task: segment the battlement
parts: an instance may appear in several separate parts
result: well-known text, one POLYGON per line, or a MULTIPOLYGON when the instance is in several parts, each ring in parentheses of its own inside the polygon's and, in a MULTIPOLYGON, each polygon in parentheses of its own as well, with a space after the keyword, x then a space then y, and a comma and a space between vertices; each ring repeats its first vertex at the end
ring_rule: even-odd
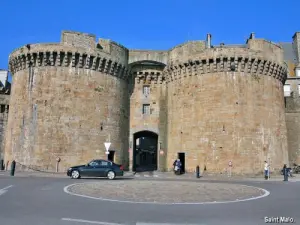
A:
POLYGON ((283 63, 284 59, 283 50, 281 46, 280 45, 264 39, 248 39, 247 43, 247 47, 251 50, 258 51, 260 55, 262 55, 270 60, 275 61, 279 63, 283 63))
POLYGON ((176 63, 168 65, 165 69, 166 79, 167 82, 170 82, 174 80, 182 79, 187 76, 202 75, 211 73, 230 72, 241 72, 252 75, 255 79, 259 79, 259 76, 262 75, 271 76, 279 80, 284 84, 287 77, 287 68, 283 63, 282 65, 276 62, 267 60, 263 58, 257 57, 253 57, 245 55, 220 55, 218 56, 211 57, 205 56, 207 57, 198 58, 195 60, 188 60, 184 62, 176 63))
POLYGON ((198 53, 199 53, 203 52, 206 48, 206 42, 201 40, 199 41, 190 41, 176 46, 169 50, 169 63, 175 62, 178 61, 185 60, 198 53))
POLYGON ((168 51, 164 51, 146 50, 129 50, 129 64, 136 62, 147 61, 152 61, 159 62, 166 65, 168 62, 168 51))
POLYGON ((95 70, 111 74, 123 77, 121 78, 127 77, 128 49, 110 40, 100 39, 97 44, 95 35, 88 34, 69 31, 63 31, 61 37, 61 43, 27 44, 27 45, 17 49, 10 54, 9 59, 9 69, 13 74, 18 71, 28 68, 30 66, 55 66, 76 67, 95 70))
POLYGON ((96 46, 96 36, 92 34, 83 33, 70 31, 62 31, 61 38, 61 43, 64 45, 66 45, 78 48, 83 48, 89 50, 94 50, 96 46))

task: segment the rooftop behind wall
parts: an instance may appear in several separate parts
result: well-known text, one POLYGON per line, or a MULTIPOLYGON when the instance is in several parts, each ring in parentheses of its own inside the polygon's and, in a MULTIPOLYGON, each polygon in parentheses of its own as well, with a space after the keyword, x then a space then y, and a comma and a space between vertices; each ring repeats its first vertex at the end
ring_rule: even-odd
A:
POLYGON ((5 87, 7 83, 8 79, 8 71, 4 70, 0 70, 0 83, 1 81, 0 85, 1 87, 5 87))

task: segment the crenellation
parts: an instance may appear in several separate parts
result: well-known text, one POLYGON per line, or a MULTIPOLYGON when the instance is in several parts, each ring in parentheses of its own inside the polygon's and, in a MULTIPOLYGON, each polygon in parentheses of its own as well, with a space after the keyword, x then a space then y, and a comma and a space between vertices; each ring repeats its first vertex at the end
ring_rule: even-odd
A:
MULTIPOLYGON (((116 71, 118 62, 111 60, 113 59, 98 56, 96 57, 92 55, 87 55, 86 53, 78 52, 39 52, 33 53, 27 55, 23 54, 15 58, 11 58, 10 65, 10 70, 14 73, 26 69, 30 66, 35 67, 58 66, 82 68, 94 70, 103 71, 106 73, 113 75, 114 74, 118 74, 116 71)), ((120 78, 127 79, 130 74, 123 76, 123 74, 120 74, 120 78)))
POLYGON ((242 72, 250 74, 265 75, 264 71, 268 71, 268 65, 271 64, 271 69, 269 72, 270 75, 284 83, 285 81, 285 76, 278 76, 285 73, 285 67, 276 63, 265 60, 258 58, 250 58, 224 57, 222 58, 211 58, 194 61, 190 61, 177 64, 172 64, 171 66, 167 66, 169 69, 170 77, 169 81, 172 80, 177 80, 182 74, 182 78, 186 77, 188 73, 189 76, 198 74, 191 71, 200 71, 201 74, 205 74, 219 72, 242 72), (179 67, 176 72, 177 65, 179 67))

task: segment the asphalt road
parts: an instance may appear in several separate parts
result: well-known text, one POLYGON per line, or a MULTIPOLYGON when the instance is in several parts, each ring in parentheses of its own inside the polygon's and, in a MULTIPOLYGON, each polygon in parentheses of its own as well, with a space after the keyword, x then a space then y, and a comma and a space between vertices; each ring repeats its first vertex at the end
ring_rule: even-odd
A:
POLYGON ((180 224, 217 225, 222 224, 227 225, 254 224, 252 225, 266 224, 264 218, 267 217, 290 217, 294 219, 294 224, 300 224, 300 182, 240 182, 244 184, 260 187, 268 190, 271 194, 267 197, 251 201, 225 204, 201 205, 149 205, 112 202, 108 202, 69 195, 64 192, 64 187, 73 183, 92 181, 89 179, 83 179, 76 181, 66 178, 14 177, 0 176, 0 224, 11 225, 81 225, 100 224, 104 225, 129 224, 180 224))

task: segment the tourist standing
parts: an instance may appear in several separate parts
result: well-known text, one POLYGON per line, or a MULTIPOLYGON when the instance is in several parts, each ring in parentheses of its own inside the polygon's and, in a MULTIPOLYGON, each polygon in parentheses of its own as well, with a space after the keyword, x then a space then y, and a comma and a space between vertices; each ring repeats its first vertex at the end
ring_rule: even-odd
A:
POLYGON ((264 170, 265 179, 266 181, 269 177, 269 163, 268 165, 267 161, 265 161, 264 170))
POLYGON ((231 177, 232 173, 232 169, 233 165, 231 159, 228 164, 228 177, 231 177))

